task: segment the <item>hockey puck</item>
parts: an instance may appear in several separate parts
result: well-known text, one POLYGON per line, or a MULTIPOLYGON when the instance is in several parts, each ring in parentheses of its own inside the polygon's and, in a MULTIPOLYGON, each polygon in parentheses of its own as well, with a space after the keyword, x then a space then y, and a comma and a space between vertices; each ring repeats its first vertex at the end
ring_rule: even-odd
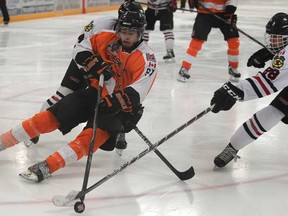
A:
POLYGON ((85 204, 81 201, 79 201, 75 203, 74 206, 74 211, 78 213, 83 213, 85 209, 85 204))

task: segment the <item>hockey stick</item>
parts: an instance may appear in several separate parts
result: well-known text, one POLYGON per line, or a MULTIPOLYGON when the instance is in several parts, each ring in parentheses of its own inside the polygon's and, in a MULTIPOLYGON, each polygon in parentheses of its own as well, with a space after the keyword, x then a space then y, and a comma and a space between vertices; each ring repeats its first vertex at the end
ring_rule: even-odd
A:
POLYGON ((233 29, 238 31, 253 41, 259 45, 267 49, 268 51, 269 49, 267 47, 256 39, 245 32, 237 27, 236 25, 230 25, 232 24, 230 22, 225 19, 224 19, 211 11, 200 2, 199 1, 199 6, 201 6, 204 10, 218 19, 231 26, 233 29))
MULTIPOLYGON (((183 172, 178 171, 161 153, 157 148, 154 148, 153 150, 159 157, 170 169, 180 180, 187 180, 191 178, 195 175, 194 169, 192 166, 187 170, 183 172)), ((134 129, 141 138, 147 143, 149 147, 152 147, 153 145, 149 139, 142 133, 136 125, 133 127, 135 127, 134 129)))
POLYGON ((74 210, 77 212, 82 212, 84 211, 85 207, 84 203, 80 200, 82 196, 83 197, 87 194, 117 174, 144 156, 175 135, 200 118, 202 117, 209 112, 210 112, 213 107, 213 104, 212 106, 206 109, 175 130, 170 133, 159 141, 140 153, 129 161, 121 165, 121 167, 115 170, 111 173, 107 175, 97 182, 85 190, 79 191, 71 191, 66 197, 64 196, 54 196, 52 200, 54 205, 57 206, 67 206, 74 205, 74 210), (83 210, 83 211, 78 211, 80 210, 78 209, 83 210))
MULTIPOLYGON (((85 191, 87 188, 88 181, 89 177, 92 159, 94 146, 95 144, 96 137, 97 125, 98 107, 101 100, 102 91, 104 82, 104 76, 105 75, 101 74, 99 79, 99 83, 97 99, 94 114, 93 127, 93 131, 92 138, 90 142, 86 165, 84 177, 83 181, 82 190, 80 191, 85 191)), ((80 198, 83 203, 85 198, 85 193, 83 196, 79 197, 80 198)))

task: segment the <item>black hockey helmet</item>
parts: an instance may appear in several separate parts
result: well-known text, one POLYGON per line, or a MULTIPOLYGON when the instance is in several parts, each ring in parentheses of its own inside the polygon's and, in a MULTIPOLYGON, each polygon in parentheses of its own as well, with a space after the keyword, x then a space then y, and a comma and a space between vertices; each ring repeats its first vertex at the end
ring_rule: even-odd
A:
POLYGON ((116 26, 116 32, 118 33, 123 29, 125 28, 133 31, 137 31, 138 35, 138 41, 140 41, 141 40, 145 29, 146 23, 146 19, 144 14, 140 12, 130 11, 126 11, 118 20, 116 26))
POLYGON ((122 4, 120 6, 118 10, 118 18, 120 18, 125 12, 130 11, 134 11, 139 13, 143 13, 144 15, 144 11, 140 3, 138 3, 133 0, 128 0, 126 1, 122 4))
POLYGON ((286 47, 288 43, 288 14, 280 12, 280 13, 275 14, 268 22, 266 26, 265 41, 267 47, 271 52, 275 54, 286 47))

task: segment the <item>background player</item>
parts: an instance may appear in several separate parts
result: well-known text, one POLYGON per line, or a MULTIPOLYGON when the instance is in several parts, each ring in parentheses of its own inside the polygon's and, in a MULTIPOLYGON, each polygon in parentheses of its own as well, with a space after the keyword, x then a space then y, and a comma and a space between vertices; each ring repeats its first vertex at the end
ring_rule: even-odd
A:
POLYGON ((192 37, 190 43, 183 60, 182 63, 177 80, 181 82, 186 82, 190 77, 189 71, 196 60, 197 55, 205 41, 207 41, 209 34, 212 28, 219 28, 223 35, 225 41, 227 41, 228 48, 227 52, 228 62, 228 72, 231 81, 239 81, 241 74, 237 71, 238 66, 239 44, 240 46, 239 38, 239 34, 236 29, 231 27, 232 25, 236 25, 237 17, 235 13, 237 8, 238 0, 231 1, 229 0, 194 0, 193 5, 197 8, 197 15, 193 26, 192 37), (227 24, 215 16, 211 12, 222 18, 228 20, 231 24, 231 25, 227 24), (205 9, 201 5, 209 9, 210 13, 205 9))
POLYGON ((160 22, 160 31, 163 32, 164 37, 165 41, 165 45, 167 53, 162 59, 166 62, 175 62, 174 45, 174 39, 175 39, 173 31, 174 26, 173 15, 173 11, 174 13, 177 9, 177 1, 175 0, 148 0, 148 6, 145 12, 147 23, 143 38, 147 43, 149 40, 149 36, 150 32, 154 30, 156 21, 159 20, 160 22))

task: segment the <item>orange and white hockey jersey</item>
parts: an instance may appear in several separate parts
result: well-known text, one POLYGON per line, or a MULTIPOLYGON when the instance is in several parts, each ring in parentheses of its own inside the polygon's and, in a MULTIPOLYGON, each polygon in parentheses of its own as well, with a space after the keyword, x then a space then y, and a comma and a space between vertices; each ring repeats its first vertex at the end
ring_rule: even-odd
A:
POLYGON ((230 5, 236 7, 237 7, 238 3, 238 0, 199 0, 199 8, 196 10, 200 13, 209 13, 208 11, 201 7, 202 4, 205 8, 209 9, 210 12, 217 13, 224 13, 226 10, 226 6, 230 5))
MULTIPOLYGON (((156 76, 158 65, 156 58, 152 50, 146 43, 142 42, 130 53, 123 51, 122 47, 119 43, 119 38, 114 31, 108 31, 104 30, 94 35, 89 40, 83 40, 78 46, 74 48, 73 56, 75 57, 79 52, 88 51, 95 54, 99 54, 105 62, 109 64, 114 72, 113 77, 104 83, 103 96, 113 93, 113 91, 122 90, 128 87, 132 87, 136 91, 137 91, 140 97, 140 103, 142 103, 152 86, 156 76)), ((91 81, 93 86, 97 88, 99 82, 95 79, 91 81)))

